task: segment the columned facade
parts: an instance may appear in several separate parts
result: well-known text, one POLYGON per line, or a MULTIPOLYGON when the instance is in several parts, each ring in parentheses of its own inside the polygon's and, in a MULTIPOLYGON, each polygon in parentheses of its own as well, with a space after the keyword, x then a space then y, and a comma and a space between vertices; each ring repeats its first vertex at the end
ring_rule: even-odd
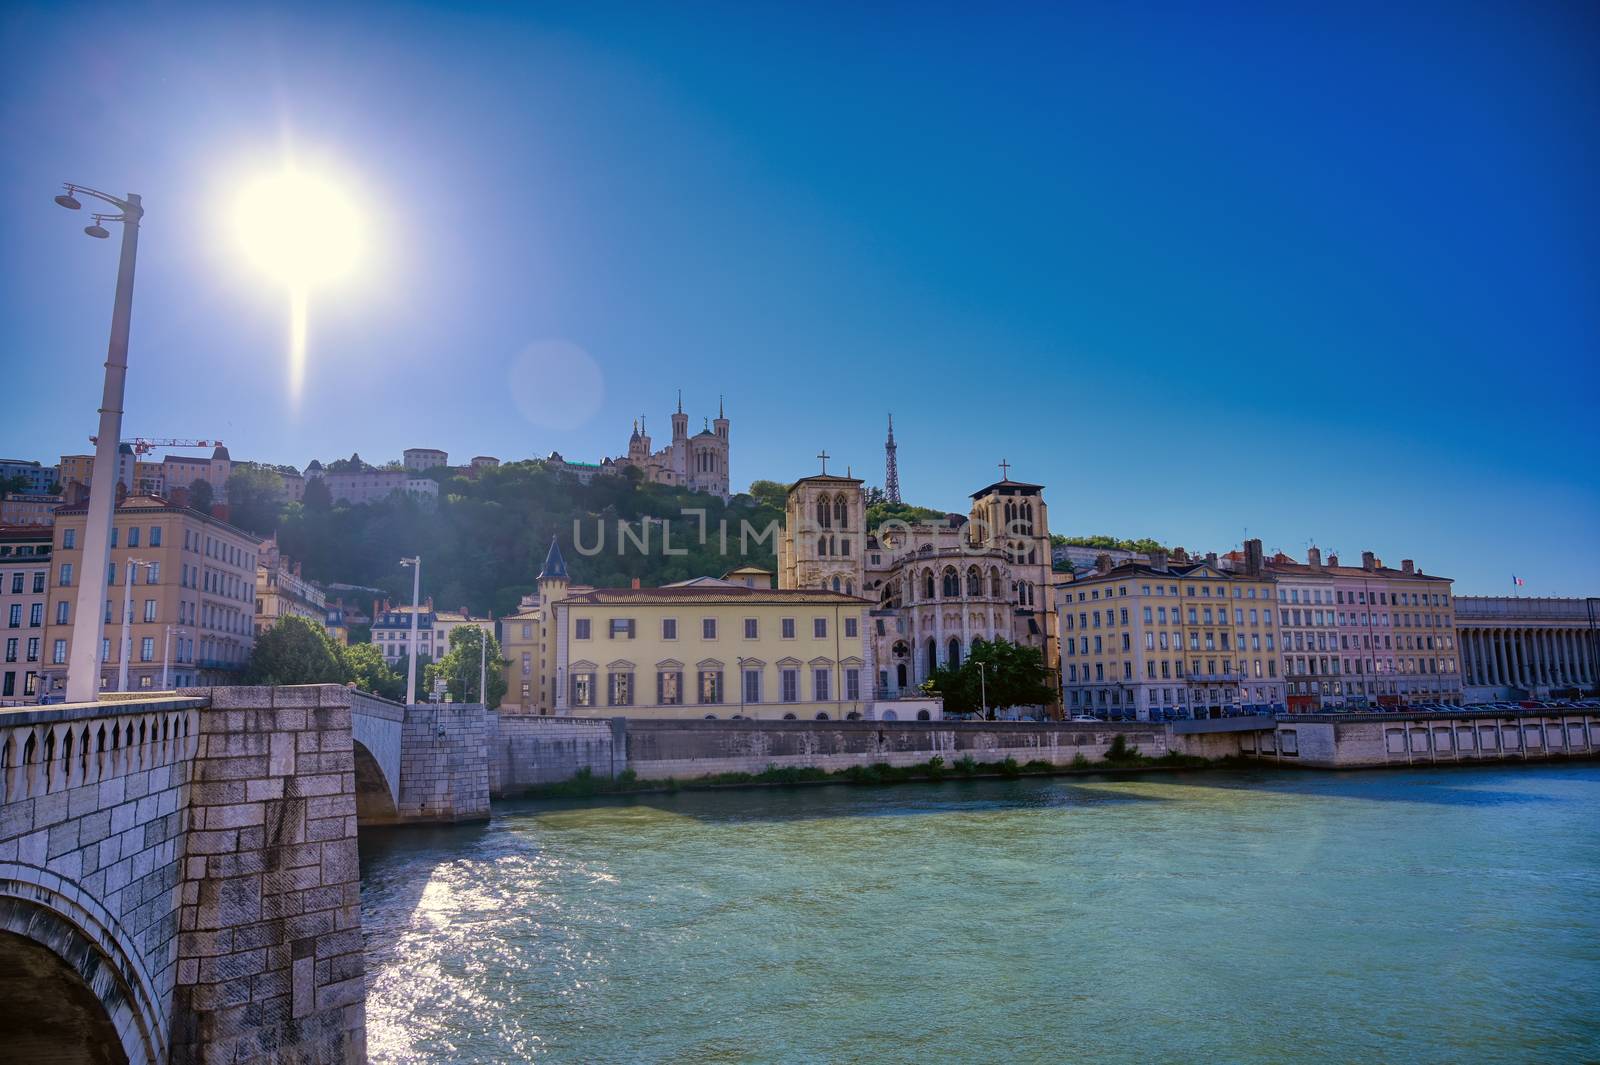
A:
POLYGON ((1592 693, 1600 682, 1600 650, 1596 637, 1596 625, 1600 620, 1600 603, 1594 603, 1596 617, 1591 617, 1591 601, 1579 599, 1496 597, 1457 597, 1457 624, 1463 653, 1469 702, 1552 697, 1575 692, 1592 693))

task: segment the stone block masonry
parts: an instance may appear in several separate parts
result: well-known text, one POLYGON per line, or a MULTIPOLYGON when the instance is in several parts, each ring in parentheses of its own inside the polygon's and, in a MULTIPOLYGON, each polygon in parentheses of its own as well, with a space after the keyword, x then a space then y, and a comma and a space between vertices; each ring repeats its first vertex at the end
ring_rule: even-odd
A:
POLYGON ((170 1060, 176 1063, 209 1061, 299 1063, 365 1061, 364 964, 360 919, 355 780, 349 692, 335 685, 288 688, 213 688, 184 692, 209 698, 210 708, 199 714, 199 734, 192 767, 177 923, 176 968, 170 1060))
POLYGON ((429 821, 457 822, 488 819, 490 811, 490 776, 488 742, 492 730, 491 715, 480 704, 420 704, 406 707, 400 752, 399 820, 406 822, 429 821))
POLYGON ((625 768, 627 720, 491 714, 490 777, 494 795, 513 795, 532 787, 570 780, 586 769, 598 779, 612 779, 625 768))

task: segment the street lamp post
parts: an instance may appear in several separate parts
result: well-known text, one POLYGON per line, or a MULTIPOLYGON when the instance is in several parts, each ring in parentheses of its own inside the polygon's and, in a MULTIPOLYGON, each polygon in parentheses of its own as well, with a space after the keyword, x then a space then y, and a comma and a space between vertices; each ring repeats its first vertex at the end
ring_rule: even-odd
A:
POLYGON ((103 221, 121 221, 123 226, 119 263, 92 475, 65 696, 68 702, 92 702, 98 695, 101 662, 97 661, 104 637, 103 604, 110 558, 109 540, 114 514, 138 232, 143 213, 140 195, 130 193, 123 199, 84 186, 68 184, 54 202, 73 211, 83 207, 75 194, 82 193, 114 206, 119 214, 95 213, 85 233, 100 240, 109 237, 103 221))
MULTIPOLYGON (((169 685, 171 654, 170 656, 171 643, 174 627, 169 624, 165 628, 163 655, 162 690, 169 690, 169 685)), ((188 633, 180 627, 177 631, 180 639, 188 633)))
POLYGON ((420 577, 421 561, 419 555, 399 560, 401 565, 413 569, 413 597, 410 624, 410 638, 406 705, 415 704, 417 652, 419 619, 420 577))
POLYGON ((131 656, 131 647, 129 631, 133 611, 132 592, 136 573, 139 567, 148 567, 150 563, 138 560, 130 556, 126 562, 124 574, 124 584, 125 588, 119 650, 119 668, 118 691, 127 691, 129 679, 129 660, 131 656))
POLYGON ((985 663, 980 661, 976 663, 980 672, 980 696, 982 711, 982 718, 987 721, 986 676, 985 663))

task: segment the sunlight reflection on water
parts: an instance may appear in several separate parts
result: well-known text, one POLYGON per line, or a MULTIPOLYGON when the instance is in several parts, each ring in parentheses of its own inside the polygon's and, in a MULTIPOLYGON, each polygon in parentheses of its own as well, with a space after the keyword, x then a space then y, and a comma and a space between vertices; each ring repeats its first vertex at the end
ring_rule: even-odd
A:
POLYGON ((1305 776, 1269 773, 676 794, 594 806, 505 804, 488 827, 364 837, 363 915, 368 941, 368 1039, 373 1062, 931 1060, 939 1059, 1084 1060, 1573 1060, 1575 1048, 1599 1048, 1600 768, 1572 766, 1305 776))

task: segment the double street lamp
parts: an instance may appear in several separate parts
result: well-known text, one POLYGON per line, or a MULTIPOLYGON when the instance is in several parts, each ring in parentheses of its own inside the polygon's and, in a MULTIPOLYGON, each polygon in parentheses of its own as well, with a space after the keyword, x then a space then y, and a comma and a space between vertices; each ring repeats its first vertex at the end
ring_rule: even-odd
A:
POLYGON ((420 555, 400 559, 400 566, 413 568, 413 597, 410 624, 406 705, 413 705, 415 701, 418 640, 421 559, 420 555))
MULTIPOLYGON (((75 618, 68 666, 65 698, 69 702, 91 702, 98 697, 104 629, 104 603, 110 560, 110 540, 116 493, 138 231, 143 212, 140 195, 131 194, 121 198, 69 182, 54 202, 70 210, 82 209, 79 193, 115 207, 115 213, 94 212, 85 234, 103 240, 110 235, 102 223, 110 221, 123 223, 122 239, 95 454, 92 471, 75 618)), ((125 654, 122 675, 126 676, 125 654)))

